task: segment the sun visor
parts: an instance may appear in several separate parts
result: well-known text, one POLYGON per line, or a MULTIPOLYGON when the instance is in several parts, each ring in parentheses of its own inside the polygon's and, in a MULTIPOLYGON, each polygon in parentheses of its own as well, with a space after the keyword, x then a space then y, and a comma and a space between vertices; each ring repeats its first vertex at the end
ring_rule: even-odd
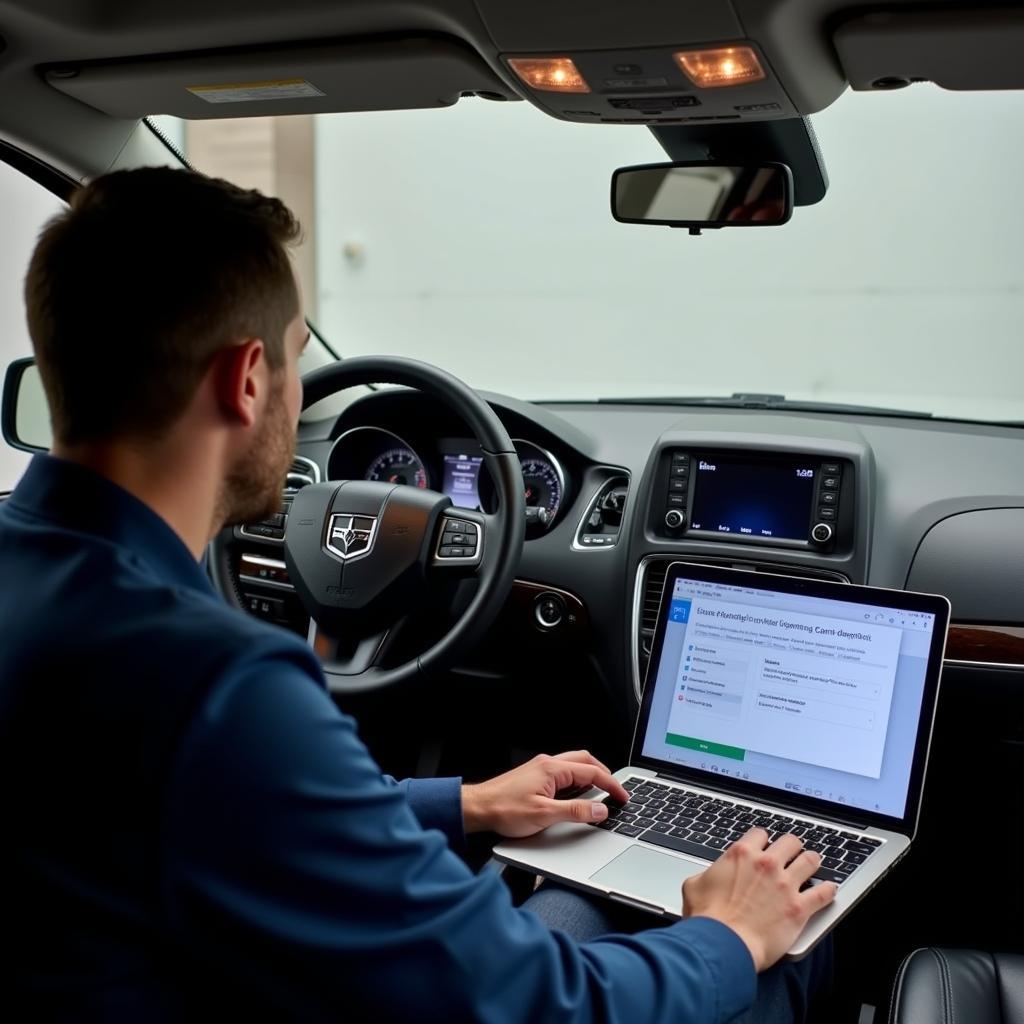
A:
POLYGON ((835 32, 834 43, 846 76, 855 91, 897 89, 918 81, 929 81, 949 90, 1003 90, 1024 88, 1024 10, 1017 8, 916 11, 866 14, 844 23, 835 32))
POLYGON ((519 99, 472 50, 451 40, 417 38, 374 42, 198 53, 48 67, 43 72, 47 81, 56 89, 113 117, 130 118, 161 114, 191 119, 441 107, 453 105, 463 93, 475 93, 494 99, 519 99))

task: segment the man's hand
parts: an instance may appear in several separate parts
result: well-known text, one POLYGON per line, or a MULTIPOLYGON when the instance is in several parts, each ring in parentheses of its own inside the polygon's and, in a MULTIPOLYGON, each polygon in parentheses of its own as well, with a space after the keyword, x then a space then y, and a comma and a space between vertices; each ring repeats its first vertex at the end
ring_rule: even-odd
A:
POLYGON ((554 795, 562 790, 594 786, 606 791, 614 800, 625 803, 630 795, 613 777, 608 768, 586 751, 573 751, 552 756, 542 754, 514 769, 487 782, 462 787, 464 825, 466 832, 493 831, 511 839, 532 835, 558 821, 595 822, 607 817, 608 809, 603 803, 589 800, 557 800, 554 795))
POLYGON ((802 843, 796 836, 786 835, 769 845, 767 831, 755 827, 733 845, 705 872, 687 879, 683 885, 684 917, 701 916, 715 919, 731 928, 748 947, 758 973, 772 965, 787 951, 812 915, 832 902, 838 889, 834 883, 823 882, 800 893, 800 886, 813 875, 820 865, 821 856, 811 851, 802 851, 802 843))

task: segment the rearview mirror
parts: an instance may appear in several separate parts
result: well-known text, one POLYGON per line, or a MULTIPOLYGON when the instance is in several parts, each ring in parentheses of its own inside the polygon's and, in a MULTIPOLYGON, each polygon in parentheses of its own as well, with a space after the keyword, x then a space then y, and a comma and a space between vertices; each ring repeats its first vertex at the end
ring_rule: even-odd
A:
POLYGON ((5 377, 0 415, 0 427, 4 440, 13 447, 28 452, 48 451, 52 445, 52 432, 48 405, 39 372, 32 358, 22 358, 11 363, 5 377))
POLYGON ((793 189, 791 171, 787 165, 775 162, 742 165, 701 162, 679 162, 620 168, 613 174, 611 193, 612 212, 615 219, 624 223, 654 224, 689 228, 697 234, 701 228, 776 225, 785 224, 791 218, 793 189))

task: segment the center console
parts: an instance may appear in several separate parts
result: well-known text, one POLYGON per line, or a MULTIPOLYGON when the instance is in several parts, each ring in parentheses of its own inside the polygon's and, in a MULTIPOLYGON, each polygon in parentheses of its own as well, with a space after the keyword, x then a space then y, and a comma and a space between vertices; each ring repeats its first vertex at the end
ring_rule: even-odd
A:
POLYGON ((841 582, 866 580, 871 534, 874 465, 872 451, 860 433, 847 425, 824 425, 819 419, 813 425, 814 435, 801 436, 791 423, 786 433, 772 432, 775 422, 753 425, 749 431, 721 430, 672 431, 662 436, 647 461, 629 534, 630 561, 635 567, 630 645, 634 691, 639 701, 667 568, 673 561, 688 561, 841 582))

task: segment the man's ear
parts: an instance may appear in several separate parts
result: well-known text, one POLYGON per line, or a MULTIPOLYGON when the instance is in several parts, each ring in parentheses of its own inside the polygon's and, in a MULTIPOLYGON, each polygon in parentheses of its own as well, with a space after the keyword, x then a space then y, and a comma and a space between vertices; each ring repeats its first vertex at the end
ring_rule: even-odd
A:
POLYGON ((222 411, 228 418, 245 427, 251 426, 255 421, 258 408, 263 397, 262 390, 265 386, 266 366, 264 345, 261 339, 248 339, 240 344, 229 346, 218 352, 211 365, 215 394, 222 411))

